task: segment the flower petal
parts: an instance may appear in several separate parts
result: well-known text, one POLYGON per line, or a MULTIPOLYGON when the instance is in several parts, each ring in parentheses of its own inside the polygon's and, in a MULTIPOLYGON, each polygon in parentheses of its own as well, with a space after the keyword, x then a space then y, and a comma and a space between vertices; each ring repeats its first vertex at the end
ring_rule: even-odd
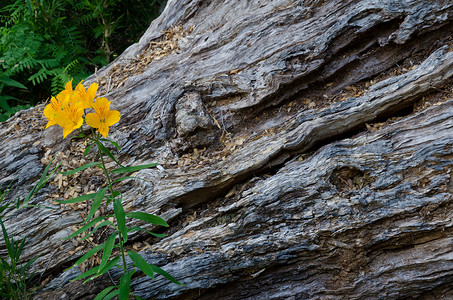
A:
POLYGON ((107 137, 109 130, 109 126, 107 126, 103 121, 102 123, 101 121, 100 126, 98 129, 100 133, 105 137, 103 138, 107 138, 107 137))
POLYGON ((54 119, 55 111, 52 106, 51 104, 47 104, 43 112, 44 115, 49 121, 54 119))
POLYGON ((88 89, 87 94, 88 92, 88 96, 91 102, 93 102, 95 98, 96 93, 98 88, 98 84, 96 83, 92 83, 88 89))
POLYGON ((66 138, 67 135, 71 133, 74 129, 74 127, 72 126, 66 126, 68 127, 64 127, 63 130, 63 138, 66 138))
POLYGON ((100 126, 100 119, 98 115, 94 113, 89 113, 85 116, 85 120, 87 124, 87 125, 93 128, 99 128, 100 126))
POLYGON ((112 111, 108 111, 107 115, 105 119, 105 121, 106 125, 111 126, 119 121, 121 116, 119 111, 114 110, 112 111))
POLYGON ((67 112, 66 111, 62 111, 55 115, 55 119, 54 119, 56 123, 60 126, 64 128, 68 127, 70 123, 71 123, 70 118, 67 112))
POLYGON ((50 121, 49 119, 48 123, 47 123, 45 128, 47 128, 56 124, 56 122, 54 121, 50 121))
POLYGON ((110 101, 108 101, 105 97, 101 97, 96 99, 94 107, 95 110, 100 116, 105 118, 105 112, 109 111, 110 107, 110 101))
POLYGON ((70 80, 70 81, 65 84, 65 91, 67 92, 71 92, 73 91, 72 86, 72 81, 73 79, 70 80))

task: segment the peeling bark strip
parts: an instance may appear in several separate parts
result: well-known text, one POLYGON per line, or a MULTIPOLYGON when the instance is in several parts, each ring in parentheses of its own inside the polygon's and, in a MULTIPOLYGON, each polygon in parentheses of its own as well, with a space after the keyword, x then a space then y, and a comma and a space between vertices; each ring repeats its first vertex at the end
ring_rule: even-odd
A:
MULTIPOLYGON (((132 278, 132 288, 144 298, 211 299, 349 299, 453 297, 453 261, 451 257, 453 172, 453 91, 451 84, 453 65, 452 39, 453 4, 450 0, 324 1, 200 1, 169 1, 163 15, 153 22, 140 41, 128 49, 114 62, 87 80, 87 84, 98 81, 113 107, 123 113, 121 123, 110 131, 122 147, 121 158, 123 164, 160 162, 165 170, 142 170, 137 175, 153 182, 127 182, 123 187, 125 208, 159 214, 170 223, 166 238, 160 240, 137 234, 130 237, 128 247, 142 252, 151 263, 162 267, 186 285, 172 285, 159 276, 153 281, 139 276, 132 278)), ((82 272, 79 268, 63 271, 94 245, 102 242, 104 236, 96 236, 87 242, 60 240, 73 232, 86 214, 86 206, 62 206, 54 204, 54 211, 34 208, 16 213, 4 222, 12 235, 29 236, 24 255, 30 257, 42 253, 36 265, 43 288, 35 299, 90 299, 111 281, 107 275, 100 284, 68 282, 82 272)), ((18 188, 10 199, 26 193, 52 155, 68 169, 78 166, 83 158, 83 141, 63 140, 57 128, 46 130, 41 106, 18 114, 7 122, 0 124, 0 138, 4 145, 0 150, 0 186, 4 187, 17 177, 18 188)), ((53 199, 69 197, 98 188, 102 178, 93 171, 68 178, 59 177, 36 197, 33 204, 52 206, 53 199)), ((0 243, 0 256, 6 253, 5 245, 0 243)))

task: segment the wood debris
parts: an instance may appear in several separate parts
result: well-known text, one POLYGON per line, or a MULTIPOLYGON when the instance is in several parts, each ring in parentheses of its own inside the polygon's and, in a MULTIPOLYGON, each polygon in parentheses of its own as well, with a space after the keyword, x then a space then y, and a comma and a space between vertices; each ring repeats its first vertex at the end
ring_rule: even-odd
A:
POLYGON ((113 68, 105 76, 97 77, 97 82, 99 83, 99 87, 98 91, 99 95, 103 95, 124 85, 128 78, 132 76, 138 75, 144 72, 146 66, 155 60, 159 60, 171 54, 176 53, 180 50, 180 42, 186 40, 186 36, 193 32, 193 27, 184 28, 183 26, 175 26, 164 32, 163 37, 161 41, 151 41, 146 49, 139 55, 137 55, 135 59, 129 59, 126 64, 115 63, 113 68))

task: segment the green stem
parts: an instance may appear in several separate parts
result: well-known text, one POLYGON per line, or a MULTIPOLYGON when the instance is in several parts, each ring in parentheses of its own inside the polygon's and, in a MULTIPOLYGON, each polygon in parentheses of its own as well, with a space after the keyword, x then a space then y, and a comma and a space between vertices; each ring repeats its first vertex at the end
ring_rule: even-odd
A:
MULTIPOLYGON (((105 164, 102 153, 98 145, 98 149, 101 161, 101 167, 103 170, 106 176, 108 185, 112 196, 113 198, 114 192, 110 178, 109 174, 105 166, 105 164)), ((119 237, 119 245, 122 259, 123 269, 125 273, 127 270, 126 260, 125 257, 123 245, 123 238, 120 230, 117 230, 119 237)), ((96 139, 96 143, 102 143, 98 140, 100 139, 100 135, 99 135, 95 137, 96 139)))
POLYGON ((127 266, 126 263, 124 250, 123 245, 123 241, 121 231, 118 230, 119 238, 119 245, 122 258, 123 268, 124 272, 128 271, 127 270, 127 266))
MULTIPOLYGON (((114 192, 110 178, 109 174, 105 166, 105 164, 101 150, 100 151, 98 146, 98 149, 101 161, 101 167, 103 170, 106 176, 109 188, 112 196, 113 196, 114 192)), ((96 143, 101 143, 97 138, 96 143)))

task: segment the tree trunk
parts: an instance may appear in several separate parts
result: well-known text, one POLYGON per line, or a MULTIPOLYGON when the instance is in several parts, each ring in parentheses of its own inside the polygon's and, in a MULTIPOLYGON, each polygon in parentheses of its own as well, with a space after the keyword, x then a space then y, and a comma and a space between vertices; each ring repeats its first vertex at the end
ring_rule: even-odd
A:
MULTIPOLYGON (((453 5, 450 0, 318 1, 229 1, 171 0, 141 39, 105 68, 89 78, 86 83, 99 82, 101 92, 123 116, 118 126, 111 128, 111 138, 121 144, 120 161, 126 165, 159 161, 162 168, 141 171, 136 175, 149 181, 130 181, 122 186, 125 209, 144 211, 162 216, 170 225, 169 229, 149 228, 169 235, 161 239, 135 234, 127 244, 185 284, 177 286, 158 276, 154 281, 140 274, 132 279, 132 289, 142 297, 152 299, 346 299, 407 298, 435 299, 453 297, 453 209, 453 104, 452 95, 453 53, 452 49, 453 5)), ((4 220, 12 235, 28 237, 24 255, 29 258, 42 253, 35 266, 42 286, 35 299, 90 299, 112 281, 118 281, 118 272, 102 278, 100 282, 68 282, 96 261, 74 269, 64 270, 105 237, 101 235, 86 241, 61 240, 80 225, 89 208, 83 205, 60 205, 53 201, 95 191, 103 180, 96 170, 88 170, 69 177, 58 175, 32 202, 55 209, 34 208, 21 210, 4 220)), ((84 140, 62 139, 61 128, 44 129, 43 105, 20 113, 0 126, 0 137, 3 143, 0 153, 0 185, 4 187, 16 178, 12 200, 28 191, 52 157, 66 169, 76 168, 93 157, 82 155, 84 140)), ((0 256, 7 252, 2 242, 0 256)))

